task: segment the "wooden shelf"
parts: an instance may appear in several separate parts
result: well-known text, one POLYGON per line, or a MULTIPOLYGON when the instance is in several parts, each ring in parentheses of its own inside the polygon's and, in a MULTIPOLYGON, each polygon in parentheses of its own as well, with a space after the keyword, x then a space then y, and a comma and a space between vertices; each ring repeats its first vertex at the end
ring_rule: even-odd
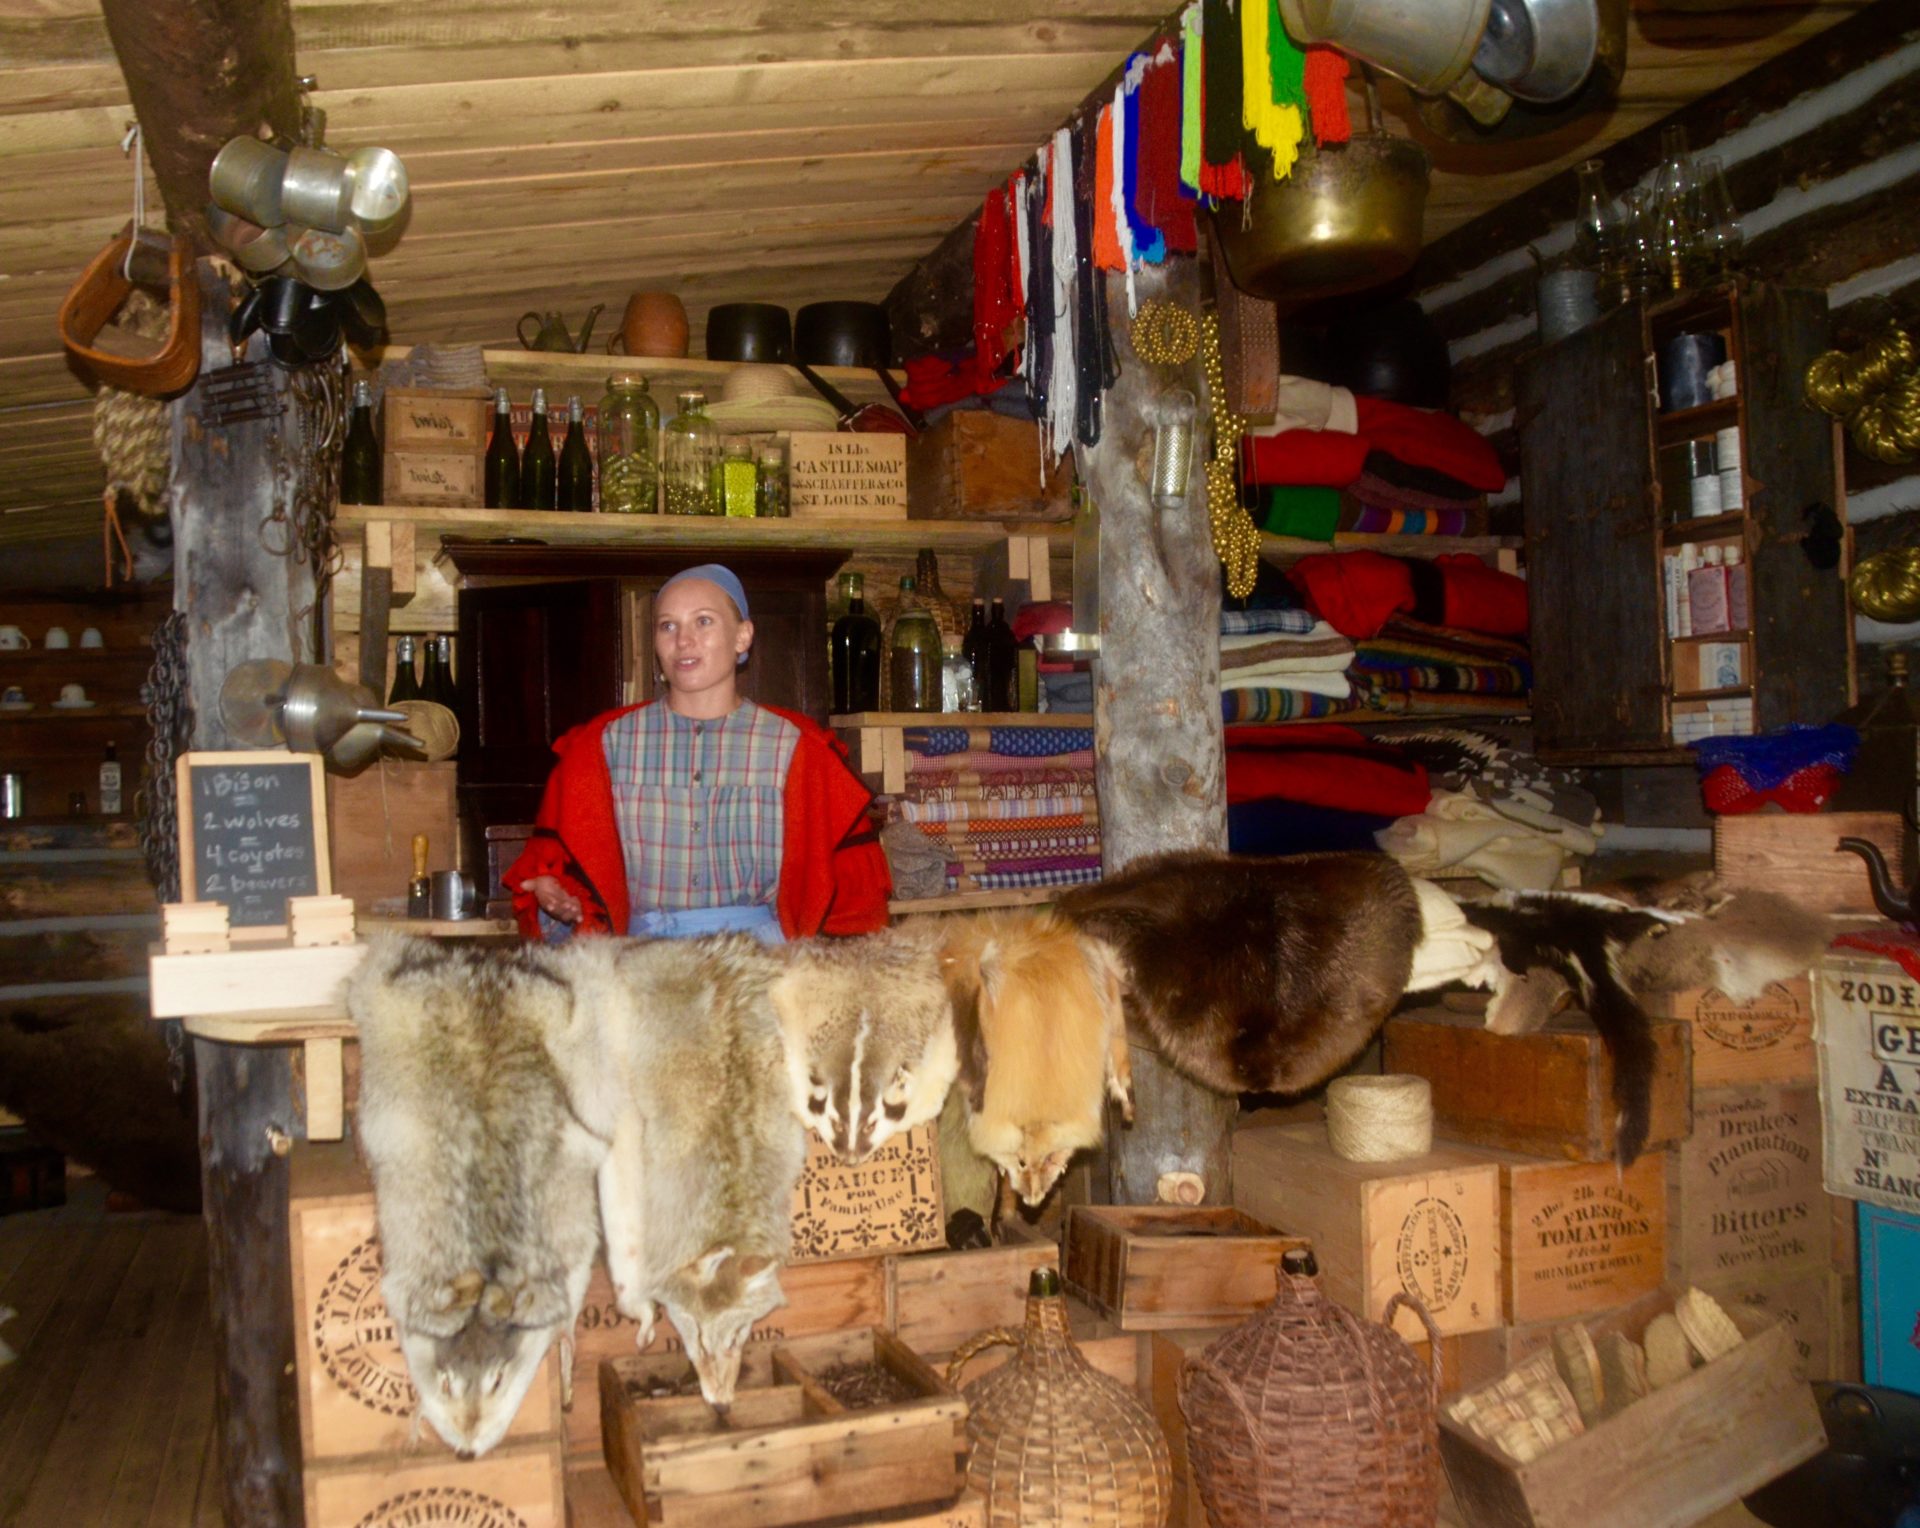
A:
POLYGON ((342 534, 378 521, 412 526, 418 535, 483 539, 512 537, 558 546, 646 546, 700 550, 803 548, 847 549, 873 553, 910 553, 924 547, 944 552, 977 552, 1015 535, 1047 536, 1055 550, 1071 547, 1069 524, 962 520, 842 520, 803 518, 768 519, 402 506, 341 505, 335 523, 342 534))
POLYGON ((148 712, 144 706, 135 704, 119 705, 98 704, 85 708, 58 708, 49 703, 38 703, 29 711, 0 710, 0 722, 67 721, 146 718, 148 712))
POLYGON ((1707 540, 1738 539, 1743 533, 1747 517, 1744 509, 1696 519, 1676 521, 1662 528, 1662 539, 1665 544, 1678 544, 1707 540))
POLYGON ((1684 409, 1656 415, 1656 439, 1658 445, 1664 447, 1714 434, 1719 430, 1739 423, 1740 398, 1733 396, 1684 409))
POLYGON ((153 655, 151 647, 91 648, 48 649, 0 650, 0 672, 15 665, 46 666, 57 664, 79 663, 91 666, 133 660, 151 664, 153 655))
MULTIPOLYGON (((694 358, 635 357, 605 353, 603 348, 583 354, 519 349, 487 349, 481 353, 490 383, 541 385, 560 382, 582 392, 583 402, 595 401, 610 375, 624 374, 645 376, 665 419, 673 414, 672 392, 689 389, 706 390, 710 401, 719 401, 720 391, 737 363, 694 358)), ((812 368, 823 380, 855 401, 893 403, 877 372, 866 368, 822 366, 812 368)), ((793 393, 811 399, 820 397, 795 368, 786 368, 793 393)), ((390 358, 407 352, 397 346, 384 352, 390 358)), ((897 384, 906 384, 905 371, 892 373, 897 384)))
POLYGON ((1366 549, 1409 558, 1431 558, 1463 552, 1485 557, 1520 548, 1525 543, 1521 537, 1483 536, 1392 535, 1338 531, 1331 543, 1261 532, 1261 556, 1268 562, 1285 563, 1319 552, 1366 549))
POLYGON ((1704 642, 1745 642, 1751 639, 1751 632, 1745 628, 1720 632, 1669 637, 1669 640, 1676 643, 1704 642))
POLYGON ((889 912, 896 915, 1035 906, 1052 902, 1070 887, 1038 887, 996 891, 980 891, 949 893, 938 897, 918 899, 895 899, 888 902, 889 912))
POLYGON ((872 712, 829 716, 829 727, 849 729, 876 727, 937 727, 941 728, 1013 726, 1091 728, 1094 720, 1091 713, 1042 713, 1032 712, 998 713, 974 712, 952 713, 872 712))
POLYGON ((1671 699, 1675 702, 1689 702, 1748 697, 1754 692, 1749 684, 1740 686, 1701 690, 1672 692, 1671 699))

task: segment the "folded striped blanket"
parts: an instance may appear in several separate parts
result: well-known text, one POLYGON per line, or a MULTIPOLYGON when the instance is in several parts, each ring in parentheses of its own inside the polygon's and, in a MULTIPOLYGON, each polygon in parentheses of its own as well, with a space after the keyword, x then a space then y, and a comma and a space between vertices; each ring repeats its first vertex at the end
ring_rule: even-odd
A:
POLYGON ((1367 705, 1375 714, 1386 713, 1398 715, 1523 716, 1530 712, 1530 699, 1525 695, 1513 695, 1460 692, 1412 691, 1376 691, 1367 696, 1367 705))
POLYGON ((1325 631, 1306 636, 1263 634, 1222 637, 1220 660, 1223 671, 1270 663, 1285 663, 1303 669, 1343 669, 1354 653, 1353 644, 1328 626, 1325 631))
POLYGON ((1032 870, 1001 870, 976 874, 949 874, 948 890, 973 890, 992 891, 1087 884, 1100 880, 1102 872, 1100 862, 1095 858, 1076 867, 1032 870))
POLYGON ((1223 607, 1220 619, 1221 635, 1271 634, 1284 633, 1304 636, 1313 633, 1320 620, 1313 612, 1303 609, 1270 609, 1238 610, 1223 607))
POLYGON ((1341 530, 1364 534, 1412 536, 1418 535, 1461 536, 1469 535, 1470 513, 1457 508, 1424 509, 1408 508, 1391 508, 1361 502, 1343 513, 1341 530))
POLYGON ((1220 686, 1223 692, 1234 690, 1284 688, 1300 693, 1344 701, 1354 692, 1345 667, 1329 671, 1300 671, 1281 665, 1270 664, 1242 670, 1226 670, 1221 673, 1220 686))
POLYGON ((1030 759, 1010 757, 982 750, 970 749, 955 753, 933 755, 910 752, 906 760, 909 776, 964 770, 978 771, 983 778, 1022 778, 1031 770, 1066 769, 1091 771, 1096 763, 1091 748, 1030 759))
POLYGON ((1373 692, 1422 691, 1484 695, 1525 696, 1531 689, 1532 670, 1526 645, 1499 638, 1456 631, 1398 617, 1388 621, 1377 636, 1357 644, 1352 670, 1356 683, 1373 692))
POLYGON ((931 757, 983 750, 993 755, 1026 758, 1050 758, 1061 754, 1092 750, 1093 733, 1091 728, 993 726, 989 727, 908 727, 903 729, 906 750, 931 757))
POLYGON ((987 820, 1024 820, 1067 817, 1078 817, 1090 822, 1098 819, 1097 807, 1092 796, 1062 795, 1013 800, 963 801, 896 801, 896 811, 901 818, 916 823, 962 823, 987 820))
POLYGON ((1227 724, 1284 722, 1305 718, 1338 718, 1365 717, 1367 709, 1355 699, 1341 699, 1282 688, 1223 689, 1221 695, 1223 718, 1227 724))

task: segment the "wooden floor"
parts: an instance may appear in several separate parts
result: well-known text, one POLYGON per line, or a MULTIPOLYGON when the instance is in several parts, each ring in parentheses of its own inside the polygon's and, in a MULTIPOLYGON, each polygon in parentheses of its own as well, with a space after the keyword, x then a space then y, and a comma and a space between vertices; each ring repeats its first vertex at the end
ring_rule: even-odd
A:
POLYGON ((214 1389, 204 1227, 200 1219, 157 1212, 108 1213, 98 1179, 71 1180, 67 1207, 0 1218, 0 1305, 18 1313, 0 1325, 0 1339, 20 1356, 0 1369, 0 1528, 219 1528, 221 1518, 213 1433, 214 1389))

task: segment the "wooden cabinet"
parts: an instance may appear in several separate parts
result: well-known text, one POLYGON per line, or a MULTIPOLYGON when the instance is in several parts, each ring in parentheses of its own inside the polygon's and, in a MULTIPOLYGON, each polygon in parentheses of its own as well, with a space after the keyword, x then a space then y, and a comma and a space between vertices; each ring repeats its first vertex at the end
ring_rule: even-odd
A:
POLYGON ((1587 329, 1534 354, 1520 365, 1517 393, 1531 609, 1536 744, 1543 757, 1576 764, 1666 762, 1690 757, 1681 745, 1711 716, 1723 725, 1750 710, 1749 731, 1826 721, 1850 703, 1851 633, 1842 568, 1818 570, 1802 547, 1808 508, 1837 501, 1832 429, 1801 397, 1805 368, 1825 346, 1824 294, 1755 283, 1622 307, 1587 329), (1684 637, 1672 619, 1664 583, 1665 557, 1687 547, 1736 548, 1746 573, 1749 620, 1737 629, 1684 637), (1673 335, 1721 332, 1737 373, 1737 395, 1673 413, 1659 411, 1656 357, 1673 335), (1737 428, 1740 507, 1695 519, 1660 455, 1737 428), (1710 642, 1737 647, 1738 684, 1702 669, 1703 647, 1710 642))

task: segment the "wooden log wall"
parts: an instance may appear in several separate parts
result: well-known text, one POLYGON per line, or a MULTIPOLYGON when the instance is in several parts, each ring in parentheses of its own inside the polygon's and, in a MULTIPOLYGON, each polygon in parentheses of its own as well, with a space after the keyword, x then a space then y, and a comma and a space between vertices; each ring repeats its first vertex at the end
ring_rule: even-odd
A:
MULTIPOLYGON (((1829 297, 1833 344, 1855 346, 1889 316, 1920 324, 1920 232, 1911 213, 1920 189, 1920 12, 1904 0, 1883 0, 1664 120, 1685 127, 1693 154, 1719 156, 1747 238, 1746 269, 1755 277, 1824 289, 1829 297)), ((1413 278, 1418 299, 1448 342, 1454 365, 1453 406, 1499 448, 1511 476, 1497 501, 1506 530, 1517 530, 1521 494, 1513 390, 1516 360, 1538 344, 1531 245, 1551 260, 1570 248, 1576 188, 1570 170, 1429 246, 1413 278)), ((1920 468, 1882 466, 1849 449, 1844 460, 1849 519, 1859 527, 1859 550, 1920 543, 1920 468)), ((1600 155, 1608 188, 1616 194, 1656 171, 1663 123, 1657 123, 1600 155)), ((1888 633, 1866 628, 1869 640, 1888 633)))

